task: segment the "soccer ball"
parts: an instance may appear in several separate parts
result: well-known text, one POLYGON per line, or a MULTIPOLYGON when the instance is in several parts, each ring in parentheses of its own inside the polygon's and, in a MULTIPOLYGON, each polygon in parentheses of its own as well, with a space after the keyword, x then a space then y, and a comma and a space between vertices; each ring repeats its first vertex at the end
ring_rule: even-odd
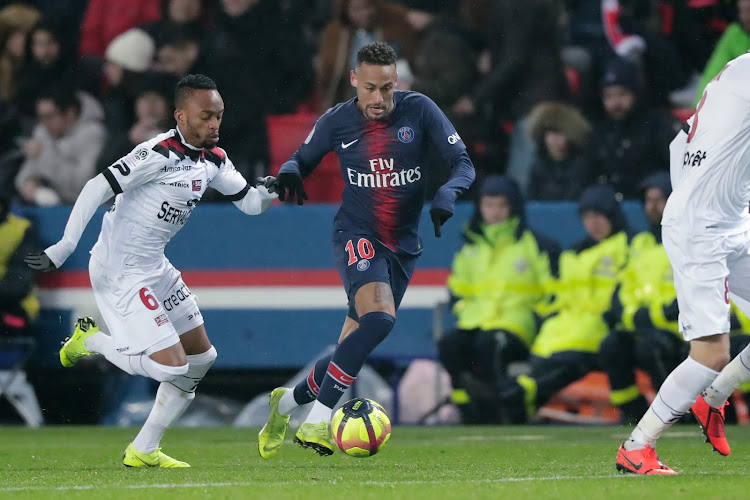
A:
POLYGON ((331 428, 332 437, 340 449, 348 455, 359 458, 373 456, 386 444, 391 434, 391 426, 390 419, 381 405, 369 399, 357 398, 349 401, 336 411, 333 418, 331 428))

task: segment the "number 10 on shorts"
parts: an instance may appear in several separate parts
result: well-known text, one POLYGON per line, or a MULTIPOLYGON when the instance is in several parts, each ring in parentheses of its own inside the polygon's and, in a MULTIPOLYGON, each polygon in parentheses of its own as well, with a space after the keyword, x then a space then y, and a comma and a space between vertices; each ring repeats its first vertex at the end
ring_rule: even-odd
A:
POLYGON ((374 257, 375 251, 371 242, 365 238, 360 238, 357 243, 356 251, 352 240, 349 240, 344 247, 348 254, 348 261, 347 265, 350 266, 358 262, 359 259, 369 260, 374 257), (359 258, 356 256, 359 255, 359 258))

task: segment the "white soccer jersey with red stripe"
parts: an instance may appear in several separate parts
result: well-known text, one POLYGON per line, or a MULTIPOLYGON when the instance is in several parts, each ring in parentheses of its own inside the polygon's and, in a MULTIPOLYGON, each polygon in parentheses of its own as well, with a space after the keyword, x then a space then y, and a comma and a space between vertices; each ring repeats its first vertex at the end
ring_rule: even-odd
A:
POLYGON ((209 185, 234 201, 241 199, 249 189, 246 180, 235 168, 222 149, 217 147, 199 150, 186 145, 176 128, 138 146, 130 153, 108 168, 103 173, 116 195, 115 202, 111 210, 105 214, 99 239, 91 252, 96 259, 114 271, 135 267, 143 271, 158 266, 164 258, 164 248, 173 236, 182 228, 209 185))
POLYGON ((677 227, 690 233, 716 232, 722 234, 734 234, 750 229, 750 217, 747 212, 750 199, 750 52, 730 61, 714 80, 708 84, 694 114, 688 122, 690 129, 688 133, 681 132, 670 146, 670 167, 673 190, 665 208, 662 224, 677 227))

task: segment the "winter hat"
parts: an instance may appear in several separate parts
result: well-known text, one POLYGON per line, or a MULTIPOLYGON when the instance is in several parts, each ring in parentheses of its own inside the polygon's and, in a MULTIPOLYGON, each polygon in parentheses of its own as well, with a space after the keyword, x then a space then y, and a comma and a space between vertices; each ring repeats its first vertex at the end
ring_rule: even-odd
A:
POLYGON ((661 171, 663 172, 657 172, 646 177, 639 185, 640 189, 644 191, 653 187, 660 189, 664 196, 667 197, 671 194, 672 190, 669 172, 661 171))
POLYGON ((579 147, 583 146, 592 128, 589 122, 578 109, 562 102, 552 101, 546 101, 538 104, 531 111, 528 121, 528 129, 530 138, 537 144, 543 144, 544 136, 547 131, 554 131, 564 134, 573 145, 579 147))
POLYGON ((602 89, 611 86, 619 85, 628 89, 632 92, 637 95, 641 93, 643 89, 643 84, 638 67, 631 63, 623 59, 618 58, 611 61, 608 65, 602 77, 600 84, 602 89))
POLYGON ((138 29, 132 29, 119 35, 111 41, 106 50, 105 55, 107 60, 118 65, 127 70, 135 72, 143 72, 149 69, 153 58, 155 49, 153 40, 145 31, 138 29))
POLYGON ((602 184, 596 184, 588 188, 584 191, 579 199, 578 209, 580 215, 587 211, 591 211, 602 214, 609 220, 612 225, 612 232, 613 234, 626 228, 627 224, 626 219, 616 192, 612 187, 602 184))
POLYGON ((512 217, 523 217, 524 213, 524 200, 518 183, 513 178, 497 175, 491 175, 484 179, 478 191, 480 196, 503 196, 507 199, 510 206, 510 213, 512 217))

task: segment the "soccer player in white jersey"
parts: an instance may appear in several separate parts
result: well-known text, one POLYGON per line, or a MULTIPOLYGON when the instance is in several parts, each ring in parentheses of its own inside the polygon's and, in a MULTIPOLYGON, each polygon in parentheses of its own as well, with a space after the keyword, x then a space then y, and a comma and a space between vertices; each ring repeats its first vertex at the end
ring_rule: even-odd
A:
POLYGON ((101 332, 90 318, 79 319, 74 332, 59 351, 63 366, 73 366, 82 356, 98 353, 129 374, 145 376, 160 381, 154 406, 144 426, 125 452, 123 464, 133 467, 190 467, 187 463, 176 460, 161 452, 159 444, 164 433, 182 414, 195 396, 195 389, 217 357, 217 353, 208 338, 197 303, 181 276, 164 255, 164 247, 182 227, 209 185, 227 196, 244 214, 255 215, 262 213, 277 196, 267 190, 273 178, 267 178, 257 187, 250 186, 217 144, 225 106, 214 82, 204 75, 188 75, 177 84, 175 98, 176 128, 142 144, 86 184, 75 203, 61 240, 41 253, 29 255, 25 260, 32 269, 47 271, 60 267, 75 249, 84 229, 100 204, 115 195, 113 207, 104 216, 99 239, 91 251, 89 274, 97 303, 111 335, 101 332))
POLYGON ((750 301, 750 216, 747 211, 750 195, 750 52, 730 61, 706 88, 694 114, 688 122, 689 131, 679 133, 670 146, 670 173, 674 190, 668 200, 663 216, 663 244, 671 263, 679 309, 679 327, 684 338, 690 342, 690 355, 666 379, 649 408, 629 438, 618 450, 616 465, 618 470, 641 474, 678 474, 661 462, 654 451, 656 441, 663 431, 691 410, 701 425, 708 441, 722 456, 731 453, 724 432, 724 407, 735 388, 750 380, 750 346, 729 362, 729 293, 750 301))

